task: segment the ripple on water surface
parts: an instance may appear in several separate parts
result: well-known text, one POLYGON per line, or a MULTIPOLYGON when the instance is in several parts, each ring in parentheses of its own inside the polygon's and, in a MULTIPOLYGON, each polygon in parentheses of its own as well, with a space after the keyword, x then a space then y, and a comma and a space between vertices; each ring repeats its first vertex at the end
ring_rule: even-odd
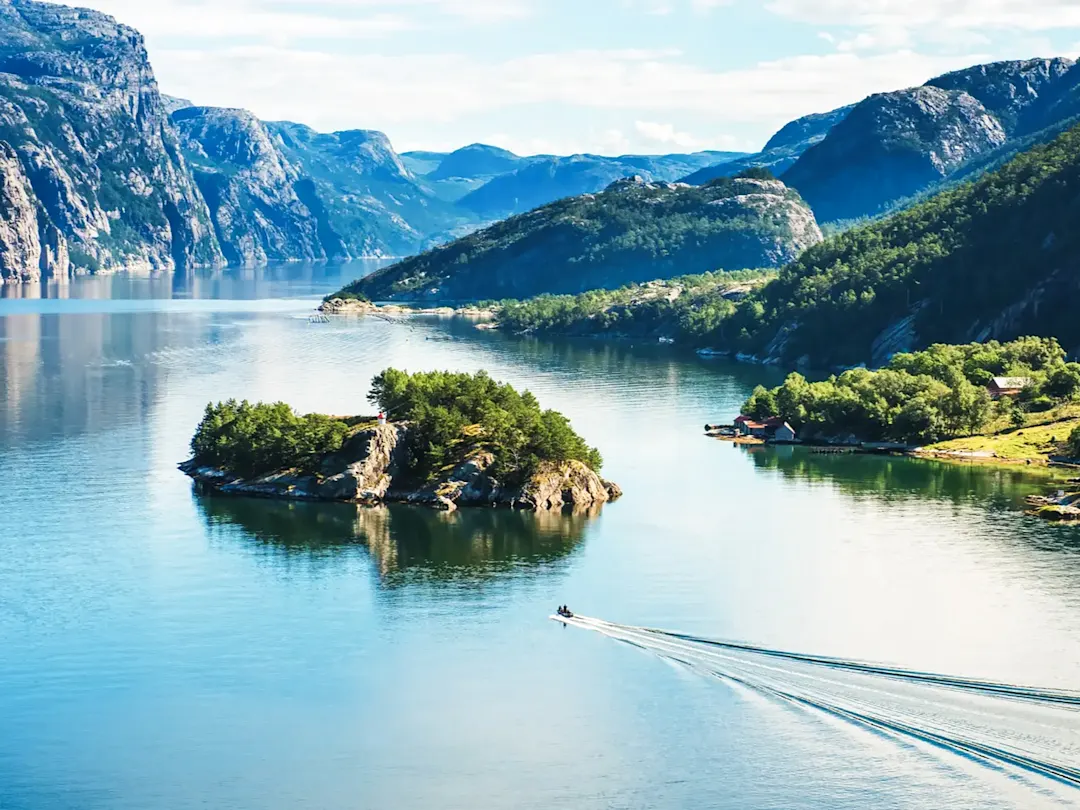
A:
POLYGON ((838 717, 545 621, 557 602, 630 626, 658 626, 763 645, 1013 682, 1075 687, 1080 669, 1080 534, 1024 520, 1018 506, 1044 484, 1022 473, 898 459, 814 456, 797 450, 748 451, 701 437, 701 425, 731 418, 755 384, 776 381, 777 371, 703 362, 668 349, 515 339, 419 318, 405 325, 373 320, 311 325, 301 316, 342 277, 298 270, 304 277, 200 280, 150 288, 118 281, 95 301, 0 301, 0 644, 0 806, 17 808, 354 807, 718 808, 1027 807, 1068 805, 1072 795, 885 730, 856 727, 838 717), (597 517, 529 516, 487 511, 448 516, 401 508, 375 510, 200 497, 175 468, 207 401, 230 397, 286 401, 303 411, 364 412, 370 378, 386 366, 490 371, 565 413, 606 458, 606 471, 628 494, 597 517), (227 288, 236 301, 197 300, 227 288))

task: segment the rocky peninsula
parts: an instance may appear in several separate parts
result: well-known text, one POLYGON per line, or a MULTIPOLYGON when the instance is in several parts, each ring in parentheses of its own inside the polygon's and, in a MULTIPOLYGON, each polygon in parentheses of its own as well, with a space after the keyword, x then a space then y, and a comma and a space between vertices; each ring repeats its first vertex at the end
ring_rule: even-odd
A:
POLYGON ((574 432, 563 415, 541 409, 533 396, 494 381, 483 372, 475 375, 434 372, 412 375, 390 369, 374 379, 371 398, 392 416, 346 418, 296 414, 288 405, 228 402, 209 405, 191 443, 193 456, 179 468, 206 489, 232 495, 364 504, 407 503, 448 511, 464 507, 502 507, 534 511, 591 509, 621 497, 620 487, 598 475, 603 459, 574 432))

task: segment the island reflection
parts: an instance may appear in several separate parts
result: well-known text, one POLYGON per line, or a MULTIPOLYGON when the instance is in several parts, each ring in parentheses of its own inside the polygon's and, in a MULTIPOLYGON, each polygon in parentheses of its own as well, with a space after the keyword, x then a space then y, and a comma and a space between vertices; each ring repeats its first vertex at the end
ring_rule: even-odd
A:
POLYGON ((452 513, 398 505, 369 508, 347 504, 292 502, 193 493, 193 497, 210 532, 238 528, 246 538, 275 555, 331 562, 338 556, 364 546, 375 564, 381 586, 394 588, 420 580, 458 583, 540 575, 564 564, 582 546, 587 527, 599 513, 599 509, 575 513, 535 513, 501 509, 465 509, 452 513))

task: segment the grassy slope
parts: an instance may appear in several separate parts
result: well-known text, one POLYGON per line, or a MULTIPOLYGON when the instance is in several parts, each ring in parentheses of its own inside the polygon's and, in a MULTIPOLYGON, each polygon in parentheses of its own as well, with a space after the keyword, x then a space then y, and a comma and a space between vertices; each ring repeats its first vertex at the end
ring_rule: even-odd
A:
POLYGON ((928 446, 924 449, 930 452, 953 453, 992 453, 996 459, 1003 461, 1046 463, 1051 455, 1061 455, 1066 453, 1065 444, 1072 432, 1080 426, 1080 404, 1068 404, 1045 413, 1029 415, 1027 425, 1021 428, 1015 428, 1000 422, 991 425, 985 434, 957 439, 928 446))

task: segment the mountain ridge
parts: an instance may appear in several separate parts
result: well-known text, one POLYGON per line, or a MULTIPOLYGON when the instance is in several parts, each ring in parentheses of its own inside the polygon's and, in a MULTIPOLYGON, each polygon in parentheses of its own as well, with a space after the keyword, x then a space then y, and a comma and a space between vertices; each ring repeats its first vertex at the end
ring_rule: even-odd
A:
POLYGON ((640 177, 621 179, 602 192, 563 199, 508 219, 456 241, 382 269, 344 289, 343 295, 361 295, 376 300, 472 300, 525 297, 543 293, 576 293, 595 288, 612 288, 669 275, 775 266, 793 258, 805 247, 823 238, 811 212, 799 197, 776 179, 760 173, 755 176, 722 179, 701 187, 648 181, 640 177))

